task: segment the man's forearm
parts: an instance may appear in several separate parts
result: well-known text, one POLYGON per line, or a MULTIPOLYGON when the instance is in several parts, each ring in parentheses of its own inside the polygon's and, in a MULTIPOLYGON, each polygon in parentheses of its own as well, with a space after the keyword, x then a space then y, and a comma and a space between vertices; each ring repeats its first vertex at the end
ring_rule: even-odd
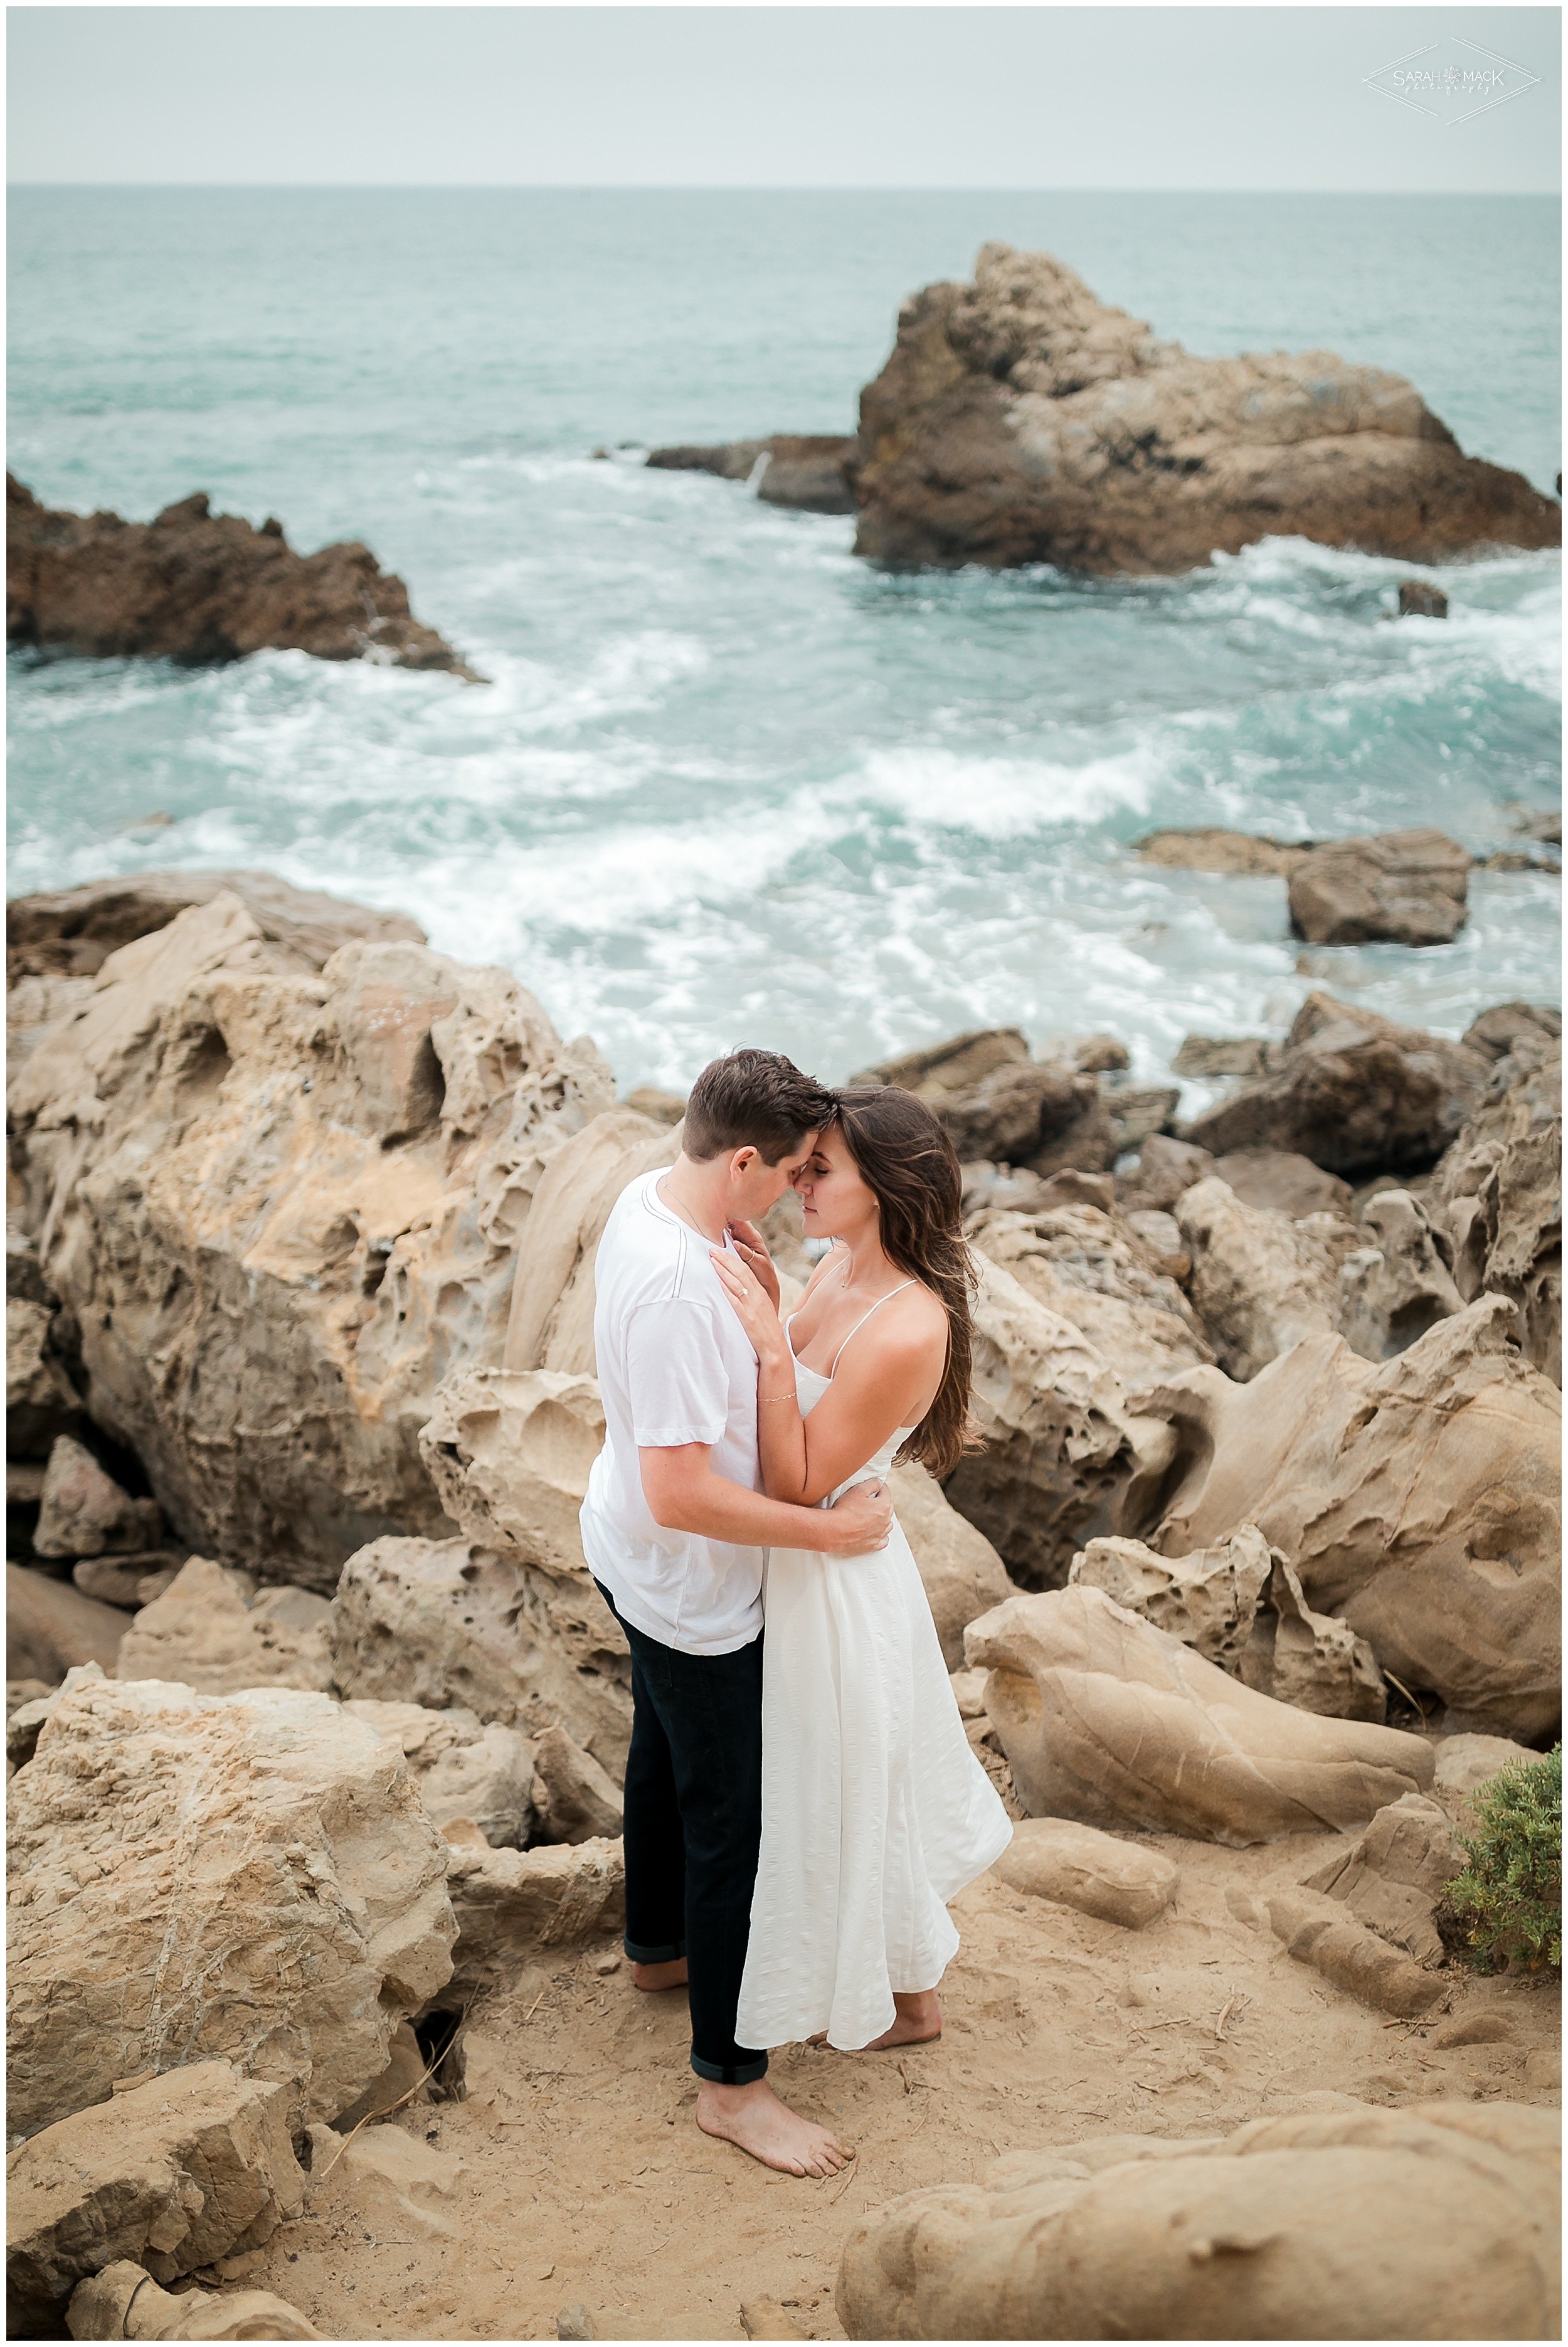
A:
POLYGON ((739 1546, 762 1546, 815 1550, 833 1546, 826 1511, 775 1501, 711 1472, 694 1490, 665 1499, 655 1518, 667 1529, 682 1531, 739 1546))

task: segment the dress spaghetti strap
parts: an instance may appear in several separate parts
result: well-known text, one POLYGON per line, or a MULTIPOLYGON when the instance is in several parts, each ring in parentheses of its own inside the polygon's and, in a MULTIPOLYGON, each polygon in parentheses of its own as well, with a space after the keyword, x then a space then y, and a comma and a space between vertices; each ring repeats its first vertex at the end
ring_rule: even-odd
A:
POLYGON ((907 1287, 917 1284, 915 1280, 909 1279, 876 1300, 854 1326, 836 1349, 833 1363, 827 1374, 830 1379, 834 1375, 844 1350, 847 1345, 882 1305, 907 1287))

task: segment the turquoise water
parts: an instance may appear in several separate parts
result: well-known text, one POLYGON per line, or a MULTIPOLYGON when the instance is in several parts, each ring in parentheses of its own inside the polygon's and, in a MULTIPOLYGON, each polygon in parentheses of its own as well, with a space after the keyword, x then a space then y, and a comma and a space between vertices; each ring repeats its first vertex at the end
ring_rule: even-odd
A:
POLYGON ((11 466, 47 502, 144 517, 197 487, 255 521, 276 512, 299 547, 362 536, 490 686, 281 653, 194 674, 164 664, 10 657, 10 892, 161 865, 251 865, 417 915, 444 950, 514 968, 567 1032, 593 1031, 625 1081, 685 1083, 712 1052, 742 1040, 776 1044, 826 1078, 964 1026, 1015 1020, 1033 1038, 1110 1027, 1154 1076, 1187 1031, 1280 1031, 1312 983, 1452 1033, 1490 1000, 1558 998, 1559 883, 1535 875, 1478 874, 1470 925, 1451 948, 1303 950, 1286 934, 1283 884, 1158 873, 1126 858, 1125 844, 1153 824, 1218 823, 1299 835, 1439 822, 1478 851, 1510 844, 1509 805, 1558 801, 1560 559, 1538 554, 1431 570, 1452 598, 1449 622, 1389 622, 1400 565, 1276 539, 1178 581, 1074 581, 1053 572, 886 578, 853 559, 850 520, 772 512, 731 483, 643 470, 637 452, 659 441, 848 428, 907 291, 968 271, 985 237, 1056 251, 1099 292, 1199 352, 1326 347, 1409 374, 1464 446, 1551 487, 1559 457, 1557 207, 1522 198, 21 190, 11 195, 11 466))

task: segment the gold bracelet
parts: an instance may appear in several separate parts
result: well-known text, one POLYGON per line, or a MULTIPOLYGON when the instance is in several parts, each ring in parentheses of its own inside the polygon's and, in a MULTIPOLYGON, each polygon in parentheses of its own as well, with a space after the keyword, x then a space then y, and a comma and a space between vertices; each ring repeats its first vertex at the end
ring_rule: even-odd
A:
POLYGON ((759 1406, 791 1401, 798 1401, 798 1394, 793 1392, 782 1396, 773 1397, 758 1397, 759 1406))

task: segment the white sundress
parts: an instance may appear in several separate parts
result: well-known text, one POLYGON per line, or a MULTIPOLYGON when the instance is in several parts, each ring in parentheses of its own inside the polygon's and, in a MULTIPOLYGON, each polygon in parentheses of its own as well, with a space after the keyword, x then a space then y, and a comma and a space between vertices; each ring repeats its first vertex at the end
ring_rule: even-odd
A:
MULTIPOLYGON (((767 2049, 824 2033, 836 2049, 858 2050, 893 2025, 894 1994, 934 1989, 960 1943, 946 1903, 996 1860, 1010 1841, 1013 1826, 965 1734, 921 1578, 907 1538, 895 1517, 886 1549, 856 1558, 774 1548, 764 1577, 763 1820, 760 1854, 735 2032, 740 2045, 767 2049)), ((903 1429, 822 1504, 828 1505, 853 1483, 886 1475, 909 1430, 903 1429)), ((796 1389, 803 1417, 823 1398, 833 1378, 795 1361, 796 1389)))

